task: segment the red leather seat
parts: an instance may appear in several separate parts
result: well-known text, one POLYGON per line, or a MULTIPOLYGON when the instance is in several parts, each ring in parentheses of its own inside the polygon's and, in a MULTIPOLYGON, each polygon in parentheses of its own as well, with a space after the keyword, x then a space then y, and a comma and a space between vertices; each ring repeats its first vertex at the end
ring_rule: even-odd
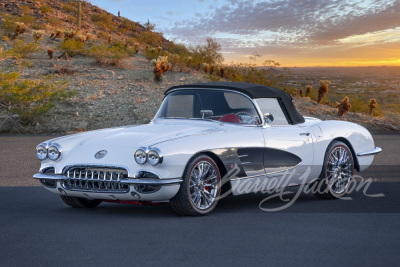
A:
POLYGON ((241 123, 241 120, 237 115, 233 114, 227 114, 220 118, 221 123, 222 122, 237 123, 241 123))

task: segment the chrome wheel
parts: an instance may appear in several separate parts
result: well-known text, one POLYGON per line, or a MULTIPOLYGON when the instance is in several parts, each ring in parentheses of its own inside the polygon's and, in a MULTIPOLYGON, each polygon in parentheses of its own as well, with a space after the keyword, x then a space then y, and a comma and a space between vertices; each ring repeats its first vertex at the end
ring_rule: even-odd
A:
POLYGON ((340 145, 334 147, 331 151, 328 158, 326 169, 326 182, 331 193, 336 196, 340 196, 346 193, 349 186, 351 182, 351 178, 353 171, 353 162, 351 154, 347 147, 340 145))
POLYGON ((173 210, 179 215, 200 216, 210 214, 215 208, 218 202, 221 188, 220 183, 221 178, 220 171, 215 161, 209 156, 204 154, 200 154, 188 162, 182 177, 183 180, 178 192, 174 197, 170 199, 170 204, 173 210))
POLYGON ((209 161, 204 160, 196 163, 193 167, 190 174, 189 183, 189 187, 190 199, 192 203, 197 209, 202 210, 206 210, 211 207, 214 203, 218 195, 219 189, 219 176, 216 167, 209 161))

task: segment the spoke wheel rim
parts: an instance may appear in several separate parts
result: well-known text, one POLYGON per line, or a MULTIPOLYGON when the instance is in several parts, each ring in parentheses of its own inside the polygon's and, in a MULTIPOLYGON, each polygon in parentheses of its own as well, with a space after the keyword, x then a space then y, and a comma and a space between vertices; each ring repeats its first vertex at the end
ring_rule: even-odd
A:
POLYGON ((189 182, 189 193, 191 202, 194 207, 200 210, 206 210, 213 206, 218 196, 220 179, 219 174, 215 165, 210 162, 205 160, 201 160, 196 163, 192 169, 190 173, 189 182))
POLYGON ((335 195, 342 195, 346 193, 350 184, 353 171, 353 161, 350 153, 348 149, 343 146, 336 146, 330 153, 328 159, 326 171, 326 182, 331 193, 335 195))

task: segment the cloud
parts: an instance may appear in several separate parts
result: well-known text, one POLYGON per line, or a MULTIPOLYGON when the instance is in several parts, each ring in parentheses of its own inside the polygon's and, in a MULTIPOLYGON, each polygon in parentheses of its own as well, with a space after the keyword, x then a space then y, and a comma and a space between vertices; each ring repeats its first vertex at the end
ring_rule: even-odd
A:
POLYGON ((351 1, 335 0, 272 0, 266 1, 246 0, 242 1, 236 0, 230 0, 211 12, 197 16, 190 20, 177 22, 174 27, 166 30, 167 34, 172 35, 177 39, 181 39, 188 42, 200 42, 207 36, 217 36, 225 43, 225 47, 232 47, 239 44, 243 46, 253 43, 253 46, 294 46, 299 47, 312 45, 321 46, 334 44, 338 40, 354 35, 358 35, 400 27, 400 0, 383 0, 379 1, 369 0, 355 0, 351 1), (224 38, 224 36, 235 35, 235 38, 224 38))

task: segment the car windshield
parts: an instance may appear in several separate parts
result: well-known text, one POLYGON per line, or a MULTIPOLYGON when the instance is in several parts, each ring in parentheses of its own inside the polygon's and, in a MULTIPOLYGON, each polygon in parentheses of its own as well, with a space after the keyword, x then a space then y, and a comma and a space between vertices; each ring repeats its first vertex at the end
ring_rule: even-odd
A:
POLYGON ((164 100, 155 118, 170 119, 205 119, 233 123, 253 125, 259 124, 261 120, 254 105, 251 100, 244 96, 234 92, 219 90, 180 90, 168 94, 164 100))

